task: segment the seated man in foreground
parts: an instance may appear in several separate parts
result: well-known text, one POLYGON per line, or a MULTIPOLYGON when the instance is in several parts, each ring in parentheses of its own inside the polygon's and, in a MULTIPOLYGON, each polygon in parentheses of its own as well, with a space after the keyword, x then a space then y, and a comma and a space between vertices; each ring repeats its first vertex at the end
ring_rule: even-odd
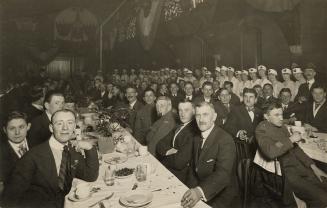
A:
POLYGON ((190 162, 192 155, 193 146, 193 142, 194 136, 198 133, 198 129, 195 121, 194 120, 194 114, 195 112, 193 104, 189 101, 183 101, 179 103, 178 108, 179 116, 181 124, 177 125, 177 127, 170 131, 169 134, 159 141, 156 148, 158 158, 162 164, 166 167, 180 180, 184 183, 186 182, 186 178, 189 170, 190 162))
POLYGON ((309 207, 327 207, 327 185, 326 180, 327 174, 318 168, 314 163, 303 151, 297 144, 301 139, 300 133, 294 132, 291 136, 286 126, 283 125, 283 115, 282 106, 277 103, 273 102, 265 104, 264 112, 264 116, 266 120, 261 122, 256 129, 256 138, 261 152, 270 160, 277 158, 280 162, 287 181, 295 195, 306 202, 309 207))
POLYGON ((88 141, 70 141, 75 137, 74 133, 76 126, 76 122, 74 113, 68 110, 59 110, 52 115, 51 122, 49 127, 52 134, 48 140, 27 152, 18 162, 5 188, 3 197, 4 207, 31 207, 35 208, 54 207, 64 207, 64 196, 70 191, 72 184, 73 177, 88 181, 94 181, 97 179, 99 166, 96 148, 88 141), (76 151, 76 149, 84 150, 85 154, 85 159, 81 153, 76 151))
POLYGON ((199 200, 203 200, 213 207, 236 207, 238 202, 237 198, 238 190, 237 190, 235 165, 236 153, 235 147, 233 139, 229 134, 219 127, 215 125, 215 120, 217 117, 214 107, 211 103, 203 102, 195 107, 195 118, 201 133, 194 138, 193 156, 192 160, 190 173, 187 184, 191 187, 182 197, 181 204, 184 208, 189 207, 193 207, 199 200))

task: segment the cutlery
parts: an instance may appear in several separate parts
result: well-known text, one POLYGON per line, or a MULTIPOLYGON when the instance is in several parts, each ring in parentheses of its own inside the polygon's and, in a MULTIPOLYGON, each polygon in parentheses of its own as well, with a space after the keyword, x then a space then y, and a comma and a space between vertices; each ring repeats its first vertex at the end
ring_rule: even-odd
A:
POLYGON ((132 190, 133 190, 137 189, 138 185, 139 184, 135 183, 134 184, 132 188, 132 190))
POLYGON ((150 192, 155 192, 163 190, 161 189, 155 189, 157 190, 153 190, 150 192))
POLYGON ((112 194, 104 198, 93 204, 89 206, 89 208, 93 207, 98 204, 105 200, 107 200, 111 198, 114 194, 113 192, 112 194))

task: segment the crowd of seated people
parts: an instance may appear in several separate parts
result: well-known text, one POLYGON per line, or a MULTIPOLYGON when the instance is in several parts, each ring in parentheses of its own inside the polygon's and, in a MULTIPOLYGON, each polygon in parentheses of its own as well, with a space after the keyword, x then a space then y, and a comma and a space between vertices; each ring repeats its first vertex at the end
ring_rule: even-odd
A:
MULTIPOLYGON (((1 171, 0 180, 3 206, 32 205, 36 207, 47 205, 62 206, 63 197, 71 185, 69 180, 67 187, 47 198, 48 202, 42 201, 40 196, 33 203, 23 194, 27 192, 34 194, 44 191, 50 194, 47 186, 35 191, 34 186, 45 186, 43 180, 33 179, 41 174, 33 172, 43 160, 39 161, 35 155, 40 155, 44 149, 60 148, 63 153, 62 144, 66 144, 68 140, 62 141, 60 134, 69 134, 75 127, 75 115, 67 109, 67 103, 74 103, 79 106, 87 106, 91 103, 101 108, 116 109, 126 108, 128 112, 123 125, 136 139, 140 144, 148 146, 148 151, 190 188, 184 195, 181 201, 183 207, 193 207, 200 199, 215 207, 238 207, 239 198, 236 174, 237 158, 234 140, 246 141, 251 147, 251 158, 258 149, 271 158, 270 146, 277 145, 272 141, 267 141, 261 130, 256 130, 258 125, 262 127, 271 119, 271 113, 275 108, 281 111, 282 124, 278 126, 291 125, 300 120, 308 131, 327 133, 327 115, 326 88, 317 79, 315 66, 310 64, 302 69, 298 67, 281 69, 281 81, 276 70, 262 65, 246 70, 236 70, 232 67, 221 66, 210 70, 204 67, 191 70, 186 68, 177 70, 168 68, 153 71, 141 69, 121 70, 116 69, 110 74, 99 73, 94 76, 89 76, 84 73, 79 74, 69 81, 51 79, 45 76, 39 79, 28 80, 11 86, 0 96, 1 110, 1 124, 3 128, 1 135, 1 171), (56 119, 64 126, 56 128, 56 119), (24 177, 29 177, 30 182, 22 182, 24 177), (18 191, 17 183, 24 188, 18 191), (267 109, 273 103, 278 104, 267 109), (61 199, 56 202, 56 197, 61 199)), ((79 146, 89 152, 87 158, 80 162, 82 171, 86 166, 97 173, 99 164, 90 164, 94 159, 93 147, 82 142, 79 146)), ((310 204, 326 206, 326 201, 306 193, 299 192, 296 186, 291 186, 292 190, 310 204)), ((298 146, 294 144, 299 139, 289 139, 291 135, 283 134, 288 142, 287 147, 283 148, 283 140, 280 145, 282 150, 272 156, 283 158, 283 153, 298 146)), ((75 175, 86 180, 95 180, 95 175, 89 173, 75 175)), ((324 172, 314 166, 314 173, 320 172, 320 176, 327 177, 324 172)), ((60 160, 55 162, 59 178, 60 160)), ((313 164, 311 160, 307 167, 313 164)))

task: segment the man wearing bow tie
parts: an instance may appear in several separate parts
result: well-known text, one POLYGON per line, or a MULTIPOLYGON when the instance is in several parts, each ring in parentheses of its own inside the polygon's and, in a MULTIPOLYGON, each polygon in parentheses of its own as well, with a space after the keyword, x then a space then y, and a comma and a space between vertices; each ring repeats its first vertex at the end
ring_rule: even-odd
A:
POLYGON ((96 148, 88 141, 70 141, 75 137, 74 133, 76 126, 76 122, 74 112, 67 110, 59 110, 52 115, 49 127, 52 134, 48 140, 41 144, 33 148, 24 155, 18 162, 5 188, 3 196, 4 207, 31 207, 35 208, 50 207, 63 207, 65 195, 70 191, 73 178, 79 178, 86 181, 94 181, 97 179, 99 166, 96 148), (85 157, 79 152, 76 150, 84 150, 85 157))
POLYGON ((228 132, 233 136, 241 140, 250 140, 251 143, 254 133, 256 127, 262 119, 262 113, 260 109, 254 106, 257 100, 257 94, 255 90, 251 88, 245 88, 243 91, 243 104, 235 107, 231 113, 230 113, 224 126, 224 129, 228 132))
POLYGON ((191 187, 182 197, 181 204, 184 208, 189 207, 193 207, 199 200, 203 200, 213 207, 233 207, 237 206, 237 199, 238 189, 237 191, 235 164, 236 152, 233 140, 229 134, 215 124, 215 120, 217 117, 214 107, 211 103, 203 102, 196 106, 195 111, 195 116, 196 122, 201 132, 202 133, 194 138, 194 151, 191 165, 191 169, 188 180, 188 186, 191 187))
POLYGON ((26 138, 28 130, 30 129, 30 123, 27 123, 27 115, 23 113, 16 111, 12 111, 14 112, 9 113, 5 122, 4 123, 3 129, 6 134, 7 138, 0 140, 0 172, 1 170, 0 177, 0 182, 2 187, 0 187, 0 196, 2 191, 1 191, 8 181, 9 176, 10 177, 11 173, 14 168, 16 163, 29 149, 28 142, 26 138))

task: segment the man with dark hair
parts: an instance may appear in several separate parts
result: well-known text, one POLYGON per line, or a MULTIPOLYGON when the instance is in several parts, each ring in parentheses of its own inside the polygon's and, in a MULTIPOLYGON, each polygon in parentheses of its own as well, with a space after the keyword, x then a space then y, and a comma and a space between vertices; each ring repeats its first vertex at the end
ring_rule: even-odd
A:
POLYGON ((213 86, 212 82, 206 81, 205 81, 202 86, 201 92, 202 90, 202 95, 199 96, 194 99, 193 103, 196 105, 204 101, 206 102, 210 102, 213 103, 214 101, 212 97, 213 93, 213 86))
POLYGON ((218 92, 218 101, 214 103, 215 110, 217 114, 216 124, 219 126, 221 126, 225 123, 228 116, 235 106, 231 103, 231 95, 228 89, 224 88, 221 88, 218 92))
POLYGON ((47 140, 48 137, 50 137, 51 133, 49 129, 49 125, 50 123, 51 117, 56 111, 61 110, 63 109, 65 101, 64 95, 61 92, 57 91, 49 91, 45 96, 44 102, 45 112, 44 112, 40 115, 34 118, 31 122, 31 128, 29 132, 28 137, 31 148, 47 140))
POLYGON ((298 92, 294 100, 299 103, 303 103, 308 101, 312 101, 312 95, 310 91, 311 91, 312 87, 319 85, 319 84, 315 78, 316 77, 316 73, 315 66, 312 64, 310 62, 304 70, 304 75, 306 79, 306 83, 301 84, 299 87, 298 92))
POLYGON ((225 124, 224 129, 236 138, 250 142, 254 141, 253 139, 256 126, 262 121, 262 112, 259 108, 255 107, 255 105, 257 98, 257 94, 255 90, 248 88, 244 88, 243 93, 243 104, 234 108, 229 115, 225 124))
MULTIPOLYGON (((27 118, 26 114, 16 111, 12 111, 14 112, 10 112, 4 122, 3 129, 6 135, 6 138, 0 140, 0 183, 5 186, 9 177, 10 176, 15 165, 19 158, 21 158, 29 149, 28 140, 26 139, 27 133, 30 128, 30 123, 27 122, 27 118)), ((0 197, 2 191, 0 187, 0 197)))
POLYGON ((237 194, 238 194, 236 179, 235 163, 236 155, 235 145, 231 136, 221 128, 215 125, 215 120, 217 116, 213 104, 206 102, 202 102, 195 107, 195 117, 197 125, 201 132, 194 139, 194 151, 191 163, 191 169, 187 183, 190 188, 182 197, 181 204, 184 208, 193 207, 201 199, 213 207, 234 207, 238 206, 237 194))
POLYGON ((312 131, 316 131, 320 132, 327 133, 327 112, 326 93, 326 89, 324 86, 320 85, 316 85, 312 86, 311 91, 312 97, 312 101, 308 101, 305 108, 304 113, 305 113, 304 122, 307 124, 304 126, 312 131))
POLYGON ((189 170, 190 162, 192 155, 192 149, 194 136, 198 133, 198 129, 194 120, 194 115, 195 111, 192 102, 187 100, 185 101, 181 101, 178 106, 178 109, 180 124, 178 125, 172 130, 162 139, 158 143, 156 149, 157 155, 162 164, 167 168, 180 180, 184 183, 186 182, 186 178, 189 170))
POLYGON ((36 117, 40 115, 44 112, 43 106, 44 100, 44 92, 42 87, 40 86, 34 86, 29 92, 30 97, 31 99, 31 103, 25 107, 24 112, 27 114, 28 118, 29 121, 33 120, 36 117))
POLYGON ((294 124, 294 121, 299 120, 301 120, 301 115, 300 115, 303 108, 300 104, 292 102, 291 100, 292 96, 291 90, 288 88, 282 88, 279 94, 279 100, 282 106, 283 112, 284 123, 287 124, 294 124))
POLYGON ((193 101, 194 97, 194 93, 193 95, 194 90, 192 82, 185 82, 184 91, 185 95, 184 99, 186 99, 190 101, 193 101))
POLYGON ((59 110, 53 113, 49 127, 52 134, 47 138, 48 140, 27 152, 17 163, 5 188, 3 196, 4 207, 29 207, 38 208, 63 207, 64 203, 65 195, 68 194, 71 188, 73 178, 78 178, 90 182, 95 181, 98 177, 99 163, 96 149, 90 141, 72 141, 75 136, 74 132, 76 127, 76 122, 74 112, 67 110, 59 110), (76 152, 76 149, 83 150, 85 154, 85 159, 81 152, 76 152))
POLYGON ((139 110, 143 107, 143 105, 137 98, 138 94, 135 87, 131 85, 129 85, 125 90, 125 94, 127 101, 127 107, 129 110, 128 121, 128 126, 132 132, 134 128, 136 115, 139 110))
POLYGON ((146 104, 136 113, 135 123, 133 133, 134 131, 134 137, 143 145, 147 144, 146 143, 146 136, 150 129, 152 125, 157 119, 157 115, 155 103, 156 98, 154 90, 150 88, 149 88, 145 90, 143 99, 146 104))
POLYGON ((327 187, 326 180, 327 174, 318 168, 314 163, 303 151, 297 144, 302 138, 300 132, 294 132, 291 136, 287 128, 283 123, 283 113, 281 104, 273 102, 271 103, 265 103, 264 116, 266 120, 261 122, 256 129, 255 133, 260 152, 268 159, 273 160, 277 158, 281 165, 285 179, 296 196, 305 201, 308 207, 327 207, 327 187))
POLYGON ((224 88, 228 90, 231 97, 230 103, 234 105, 240 105, 240 99, 233 91, 233 86, 234 86, 233 82, 229 81, 225 81, 223 85, 223 89, 224 88))
POLYGON ((170 91, 169 96, 172 102, 172 105, 173 109, 177 110, 179 102, 182 100, 182 96, 179 90, 179 88, 177 84, 177 83, 172 82, 171 84, 170 82, 170 89, 169 89, 170 91))

